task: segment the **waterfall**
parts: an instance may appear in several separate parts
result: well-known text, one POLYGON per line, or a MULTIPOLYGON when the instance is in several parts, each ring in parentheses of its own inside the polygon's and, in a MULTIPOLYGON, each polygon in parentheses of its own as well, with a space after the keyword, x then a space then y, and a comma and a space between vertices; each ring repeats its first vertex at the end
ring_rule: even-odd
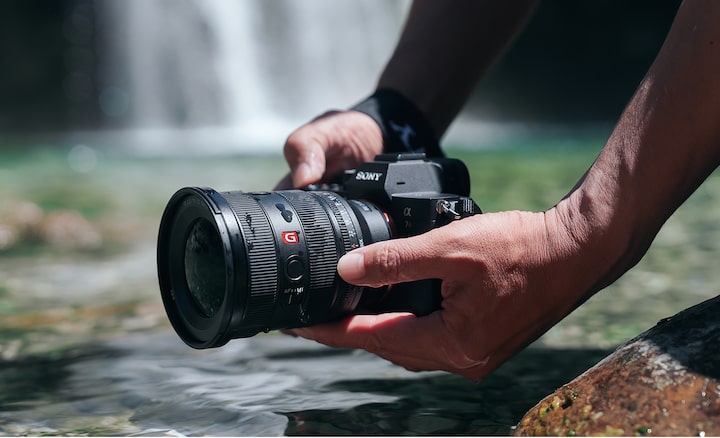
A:
POLYGON ((100 44, 103 55, 99 71, 99 102, 110 132, 119 133, 131 145, 150 153, 169 153, 186 150, 207 152, 252 151, 260 150, 279 152, 290 130, 328 109, 348 107, 373 89, 377 77, 394 46, 408 5, 408 0, 123 0, 99 0, 97 4, 99 28, 104 32, 100 44))

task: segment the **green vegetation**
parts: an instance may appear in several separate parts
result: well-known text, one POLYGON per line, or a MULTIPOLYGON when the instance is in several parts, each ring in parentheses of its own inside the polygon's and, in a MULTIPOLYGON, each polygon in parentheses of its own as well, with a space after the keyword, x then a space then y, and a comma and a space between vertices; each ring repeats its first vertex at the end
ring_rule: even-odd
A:
MULTIPOLYGON (((47 215, 61 211, 75 212, 99 234, 103 243, 98 247, 68 249, 31 240, 27 245, 4 251, 0 248, 0 264, 13 260, 13 267, 70 257, 80 266, 94 262, 93 258, 111 259, 138 245, 151 245, 155 240, 160 217, 167 201, 178 188, 189 185, 208 186, 221 190, 271 190, 288 170, 281 155, 252 155, 148 158, 99 149, 94 151, 94 166, 73 166, 66 148, 32 148, 24 150, 0 149, 0 227, 19 203, 34 203, 47 215)), ((644 259, 620 280, 593 298, 540 340, 547 345, 558 347, 588 346, 606 348, 615 346, 653 325, 656 321, 717 294, 720 272, 715 267, 720 251, 720 175, 714 174, 667 223, 644 259)), ((519 210, 542 211, 551 207, 570 191, 595 159, 603 141, 588 138, 555 146, 549 143, 510 145, 502 148, 473 150, 448 148, 448 155, 462 159, 471 172, 472 196, 484 211, 519 210)), ((24 295, 8 285, 0 290, 0 314, 13 313, 15 297, 24 295)), ((154 282, 146 292, 136 295, 157 298, 154 282)))
POLYGON ((522 147, 499 150, 468 151, 460 150, 449 150, 448 155, 459 158, 465 162, 470 172, 472 188, 472 196, 485 212, 511 210, 543 211, 553 206, 568 193, 592 163, 600 148, 585 146, 576 148, 536 148, 522 147))

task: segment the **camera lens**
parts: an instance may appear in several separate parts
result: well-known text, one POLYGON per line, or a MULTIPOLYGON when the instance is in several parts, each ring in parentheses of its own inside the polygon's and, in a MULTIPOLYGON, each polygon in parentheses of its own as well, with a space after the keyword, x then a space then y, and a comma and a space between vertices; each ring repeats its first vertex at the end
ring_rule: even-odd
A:
POLYGON ((197 220, 191 229, 186 240, 184 261, 185 267, 185 275, 190 296, 200 312, 206 317, 211 318, 220 306, 223 300, 225 292, 225 281, 223 245, 218 232, 207 219, 202 218, 197 220))
POLYGON ((211 189, 189 187, 179 190, 169 201, 162 218, 158 240, 158 274, 164 306, 174 329, 188 345, 197 348, 217 347, 234 338, 252 336, 262 331, 304 326, 335 319, 353 313, 361 306, 374 302, 387 291, 348 285, 337 274, 337 262, 342 255, 358 247, 391 238, 390 226, 386 214, 370 202, 346 199, 335 192, 294 190, 270 192, 217 192, 211 189))

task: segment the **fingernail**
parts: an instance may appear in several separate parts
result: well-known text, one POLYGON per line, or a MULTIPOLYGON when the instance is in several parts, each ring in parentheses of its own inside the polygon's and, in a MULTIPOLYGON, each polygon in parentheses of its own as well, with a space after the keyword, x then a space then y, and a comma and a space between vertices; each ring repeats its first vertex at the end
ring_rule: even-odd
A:
POLYGON ((358 252, 351 252, 341 257, 337 267, 339 275, 346 281, 351 282, 362 279, 365 275, 365 266, 363 254, 358 252))

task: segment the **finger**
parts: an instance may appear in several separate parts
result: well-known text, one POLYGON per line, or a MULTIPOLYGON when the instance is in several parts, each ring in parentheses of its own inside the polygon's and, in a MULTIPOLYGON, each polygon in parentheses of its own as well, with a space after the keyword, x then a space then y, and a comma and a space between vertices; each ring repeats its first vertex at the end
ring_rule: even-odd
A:
POLYGON ((414 371, 444 370, 475 379, 483 375, 482 371, 489 359, 475 360, 469 358, 459 350, 448 336, 442 317, 442 313, 439 311, 424 317, 419 317, 405 313, 393 313, 377 315, 357 315, 338 322, 317 325, 310 327, 291 330, 292 334, 316 341, 333 347, 356 348, 363 349, 401 366, 414 371))
POLYGON ((456 242, 457 232, 463 232, 463 227, 451 227, 452 223, 441 229, 433 230, 422 235, 379 242, 352 251, 340 258, 337 269, 340 275, 344 280, 352 284, 375 287, 403 282, 432 278, 450 278, 467 274, 460 267, 467 258, 462 254, 463 246, 456 242))
POLYGON ((322 145, 317 139, 305 135, 301 129, 289 136, 284 149, 285 157, 289 165, 291 173, 291 178, 293 187, 300 188, 320 181, 325 171, 326 164, 325 159, 325 150, 322 145))

